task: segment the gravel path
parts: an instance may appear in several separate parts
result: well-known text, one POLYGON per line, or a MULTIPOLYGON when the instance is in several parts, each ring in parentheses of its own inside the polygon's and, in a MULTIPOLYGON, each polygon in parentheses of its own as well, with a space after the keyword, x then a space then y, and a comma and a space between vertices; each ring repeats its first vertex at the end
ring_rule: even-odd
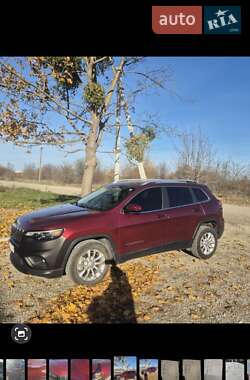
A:
POLYGON ((155 293, 161 302, 159 311, 155 313, 149 322, 162 323, 171 322, 175 323, 184 322, 222 323, 250 323, 250 207, 231 205, 224 205, 224 212, 226 223, 225 233, 220 241, 215 256, 208 260, 202 261, 182 252, 173 252, 159 255, 159 263, 161 270, 159 280, 148 293, 141 297, 141 302, 145 302, 145 308, 150 308, 155 293))
POLYGON ((0 245, 1 249, 0 270, 1 293, 0 298, 0 322, 17 323, 22 323, 28 320, 38 309, 42 309, 46 306, 47 302, 57 295, 73 286, 75 286, 64 276, 57 279, 46 279, 23 274, 17 271, 9 262, 9 251, 6 244, 0 245))
MULTIPOLYGON (((209 260, 205 261, 198 260, 187 254, 176 251, 158 255, 157 263, 161 266, 159 277, 152 287, 142 294, 138 302, 148 312, 153 309, 149 323, 155 322, 159 323, 178 322, 210 322, 214 323, 229 322, 250 322, 250 207, 230 205, 224 205, 224 211, 226 222, 226 228, 223 237, 219 242, 218 250, 215 256, 209 260)), ((1 285, 0 302, 0 322, 16 323, 26 321, 34 315, 37 310, 43 310, 48 302, 62 292, 74 286, 65 276, 58 279, 45 279, 22 274, 15 270, 9 262, 8 244, 0 241, 0 281, 1 285)), ((142 258, 143 263, 147 263, 147 258, 142 258)))

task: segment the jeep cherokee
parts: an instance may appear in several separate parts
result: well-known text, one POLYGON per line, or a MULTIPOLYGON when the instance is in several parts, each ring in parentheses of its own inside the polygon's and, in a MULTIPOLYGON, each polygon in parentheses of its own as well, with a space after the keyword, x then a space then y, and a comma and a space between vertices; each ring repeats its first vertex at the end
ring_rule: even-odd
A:
POLYGON ((101 281, 108 271, 110 265, 123 262, 130 259, 162 251, 177 250, 189 251, 199 259, 208 259, 213 255, 217 246, 217 239, 221 237, 224 229, 224 222, 221 204, 206 186, 192 181, 182 180, 160 180, 123 180, 106 185, 80 199, 76 203, 63 204, 43 209, 26 214, 18 218, 12 226, 10 239, 11 259, 12 264, 21 272, 34 275, 49 277, 56 277, 66 274, 77 284, 93 285, 101 281))

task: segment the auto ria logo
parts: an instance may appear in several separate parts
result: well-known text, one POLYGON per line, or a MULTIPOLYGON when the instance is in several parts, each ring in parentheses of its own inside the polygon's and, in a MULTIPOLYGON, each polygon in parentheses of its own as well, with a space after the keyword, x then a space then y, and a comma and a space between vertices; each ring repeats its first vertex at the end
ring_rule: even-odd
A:
MULTIPOLYGON (((202 6, 152 6, 152 29, 157 34, 202 34, 202 6)), ((204 6, 204 34, 241 34, 241 6, 204 6)))
POLYGON ((202 6, 152 6, 152 27, 154 32, 158 34, 202 34, 202 6))
POLYGON ((237 34, 241 33, 241 10, 240 6, 224 6, 220 7, 216 6, 204 6, 204 23, 205 27, 204 30, 205 34, 237 34))

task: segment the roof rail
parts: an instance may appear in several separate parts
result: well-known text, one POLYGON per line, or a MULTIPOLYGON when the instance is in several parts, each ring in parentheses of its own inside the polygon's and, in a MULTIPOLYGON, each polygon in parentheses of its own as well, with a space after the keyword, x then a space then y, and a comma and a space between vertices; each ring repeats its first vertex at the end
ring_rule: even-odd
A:
POLYGON ((187 182, 196 183, 196 181, 191 179, 185 179, 179 178, 176 180, 180 181, 185 182, 189 183, 187 182))
POLYGON ((189 179, 178 178, 174 179, 173 178, 169 179, 150 178, 146 179, 135 178, 129 179, 131 178, 127 178, 125 179, 120 179, 116 182, 129 182, 127 181, 142 182, 146 183, 155 182, 167 182, 165 181, 174 182, 192 183, 197 183, 195 180, 189 179))
POLYGON ((131 178, 127 178, 125 179, 120 179, 116 182, 130 181, 147 181, 139 178, 135 178, 129 179, 131 178))

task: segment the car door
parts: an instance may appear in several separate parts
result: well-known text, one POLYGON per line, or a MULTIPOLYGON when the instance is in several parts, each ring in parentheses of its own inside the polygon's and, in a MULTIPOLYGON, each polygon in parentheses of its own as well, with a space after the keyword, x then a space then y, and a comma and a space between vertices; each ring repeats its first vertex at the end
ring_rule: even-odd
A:
POLYGON ((121 212, 119 216, 119 254, 123 255, 128 253, 132 253, 158 247, 162 245, 163 241, 162 218, 163 213, 162 206, 162 191, 161 187, 151 187, 153 188, 148 188, 142 191, 133 198, 125 207, 121 212), (126 206, 132 203, 142 207, 142 211, 138 212, 126 212, 126 206))
POLYGON ((190 188, 186 186, 168 186, 164 188, 165 201, 167 206, 165 214, 163 219, 164 223, 165 239, 165 243, 186 242, 192 240, 193 235, 200 220, 203 214, 203 211, 201 207, 198 203, 195 203, 193 195, 190 188))

